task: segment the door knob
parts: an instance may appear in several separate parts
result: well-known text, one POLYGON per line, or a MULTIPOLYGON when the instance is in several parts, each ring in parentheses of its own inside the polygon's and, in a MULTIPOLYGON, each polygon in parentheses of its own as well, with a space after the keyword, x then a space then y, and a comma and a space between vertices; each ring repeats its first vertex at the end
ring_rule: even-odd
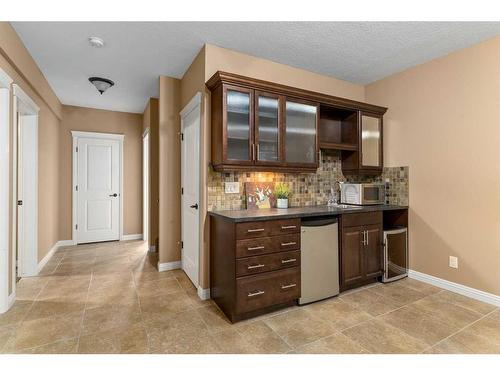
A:
POLYGON ((192 205, 191 204, 190 208, 198 209, 198 204, 197 203, 192 205))
POLYGON ((119 195, 116 193, 109 195, 111 197, 116 197, 119 195))

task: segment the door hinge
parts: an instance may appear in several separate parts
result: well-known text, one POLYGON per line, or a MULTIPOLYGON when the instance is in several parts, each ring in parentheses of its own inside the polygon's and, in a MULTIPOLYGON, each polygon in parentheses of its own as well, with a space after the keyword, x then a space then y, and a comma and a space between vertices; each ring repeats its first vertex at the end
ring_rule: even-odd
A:
POLYGON ((76 146, 76 152, 78 152, 78 146, 76 146))
POLYGON ((181 189, 181 195, 183 195, 184 190, 182 186, 181 189))
POLYGON ((23 201, 22 200, 18 200, 17 203, 18 206, 22 206, 23 205, 23 201))
POLYGON ((185 140, 184 139, 184 134, 182 133, 180 133, 181 137, 181 141, 185 140))
POLYGON ((183 249, 183 241, 180 242, 181 246, 181 249, 183 249))
POLYGON ((77 184, 75 188, 76 190, 77 192, 78 190, 78 186, 77 184))
POLYGON ((75 227, 76 230, 78 230, 78 224, 76 224, 75 227))

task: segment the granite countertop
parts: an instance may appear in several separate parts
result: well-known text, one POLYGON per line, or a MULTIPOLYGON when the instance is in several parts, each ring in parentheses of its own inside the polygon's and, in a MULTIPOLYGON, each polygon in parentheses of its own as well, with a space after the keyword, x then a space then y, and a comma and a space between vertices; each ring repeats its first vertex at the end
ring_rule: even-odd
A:
POLYGON ((260 220, 277 219, 296 218, 320 216, 337 216, 346 213, 367 212, 393 210, 408 209, 408 206, 387 205, 360 206, 353 206, 344 208, 339 206, 335 207, 329 207, 325 205, 319 206, 294 207, 286 209, 279 209, 275 208, 250 210, 235 210, 213 211, 209 211, 209 215, 220 217, 237 222, 256 221, 260 220))

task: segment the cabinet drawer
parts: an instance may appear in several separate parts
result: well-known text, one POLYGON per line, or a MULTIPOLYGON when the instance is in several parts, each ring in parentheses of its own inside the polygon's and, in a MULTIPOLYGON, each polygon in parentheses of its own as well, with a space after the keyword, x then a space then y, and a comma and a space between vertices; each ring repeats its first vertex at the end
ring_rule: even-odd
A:
POLYGON ((238 314, 259 309, 272 305, 291 301, 300 298, 300 267, 294 267, 286 269, 258 275, 242 277, 236 280, 236 311, 238 314))
POLYGON ((294 251, 283 252, 272 254, 245 258, 236 260, 236 276, 243 276, 292 267, 300 265, 300 250, 296 250, 294 251))
POLYGON ((292 233, 300 233, 300 219, 285 219, 283 220, 272 220, 251 222, 237 223, 236 226, 236 239, 243 239, 263 237, 272 235, 276 235, 292 233))
POLYGON ((375 212, 357 213, 347 214, 343 214, 341 219, 343 227, 348 227, 365 225, 376 224, 381 224, 383 220, 383 215, 381 211, 375 212))
POLYGON ((295 234, 251 239, 245 240, 238 240, 236 244, 236 258, 246 257, 277 252, 289 250, 295 250, 300 249, 300 232, 295 234))

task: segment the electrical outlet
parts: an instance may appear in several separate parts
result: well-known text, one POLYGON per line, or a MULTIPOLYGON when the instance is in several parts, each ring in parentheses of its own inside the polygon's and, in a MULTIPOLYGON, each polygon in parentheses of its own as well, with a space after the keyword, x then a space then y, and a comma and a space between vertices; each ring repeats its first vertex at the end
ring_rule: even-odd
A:
POLYGON ((230 194, 239 193, 239 183, 237 182, 225 182, 225 192, 226 194, 230 194))
POLYGON ((449 267, 458 269, 458 258, 453 256, 449 256, 449 267))

